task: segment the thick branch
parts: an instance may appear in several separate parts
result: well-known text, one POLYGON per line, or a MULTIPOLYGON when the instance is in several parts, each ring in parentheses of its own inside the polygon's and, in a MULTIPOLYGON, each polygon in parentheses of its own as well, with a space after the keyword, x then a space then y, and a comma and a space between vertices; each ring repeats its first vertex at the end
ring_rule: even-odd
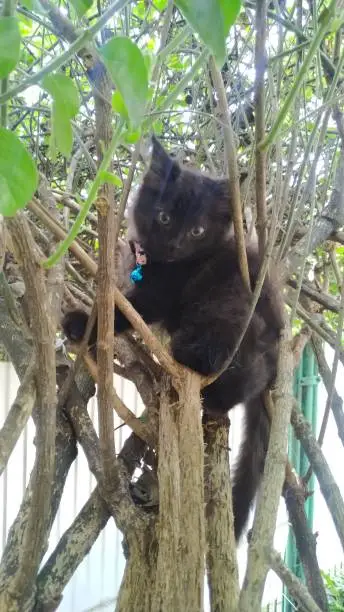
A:
POLYGON ((38 577, 36 603, 34 612, 42 612, 46 610, 56 609, 61 602, 63 589, 72 577, 77 568, 92 547, 101 531, 105 526, 110 516, 106 505, 96 488, 82 509, 69 528, 63 535, 53 553, 45 564, 38 577))
POLYGON ((184 565, 184 559, 181 560, 179 551, 180 541, 181 502, 180 497, 180 472, 178 440, 177 414, 179 407, 177 403, 171 404, 172 388, 166 376, 161 383, 161 395, 159 417, 159 464, 158 468, 159 488, 159 528, 158 532, 159 544, 156 574, 153 595, 152 612, 159 612, 163 609, 168 610, 181 610, 183 606, 183 596, 181 588, 184 565))
MULTIPOLYGON (((98 415, 99 435, 103 473, 105 480, 105 487, 111 481, 113 468, 114 446, 114 420, 111 393, 113 382, 114 325, 113 307, 114 303, 115 251, 115 215, 114 186, 106 183, 100 188, 96 202, 96 206, 98 214, 99 258, 97 278, 98 328, 97 339, 98 387, 98 415)), ((102 160, 102 147, 108 148, 112 138, 112 109, 108 102, 104 102, 111 99, 111 82, 106 72, 102 70, 101 77, 97 79, 97 88, 101 96, 95 94, 96 141, 99 166, 102 160)))
MULTIPOLYGON (((63 591, 77 568, 91 548, 110 517, 110 513, 100 494, 97 486, 91 496, 70 527, 62 537, 54 551, 39 574, 37 581, 37 601, 35 612, 55 608, 61 600, 63 591)), ((126 441, 120 454, 120 459, 124 461, 129 474, 133 474, 135 468, 139 466, 145 449, 145 444, 138 438, 133 433, 126 441)))
POLYGON ((203 435, 201 419, 200 385, 201 379, 196 373, 185 370, 184 383, 179 390, 178 430, 179 440, 180 486, 180 501, 182 509, 180 527, 180 554, 185 564, 182 585, 181 583, 183 605, 188 612, 197 612, 203 608, 203 599, 205 563, 204 484, 204 462, 203 435))
POLYGON ((229 420, 226 416, 223 420, 207 420, 204 424, 205 460, 205 504, 207 547, 207 572, 210 595, 211 610, 237 610, 239 598, 238 567, 237 569, 236 546, 233 527, 234 522, 233 517, 232 498, 229 463, 229 442, 228 438, 229 420))
POLYGON ((331 515, 337 531, 338 536, 344 550, 344 503, 339 488, 334 479, 331 471, 320 447, 315 438, 310 425, 299 411, 295 405, 292 410, 291 421, 296 436, 300 441, 317 478, 323 495, 331 515))
POLYGON ((269 566, 268 554, 272 547, 274 533, 280 496, 285 472, 288 428, 292 403, 292 385, 293 361, 290 343, 290 333, 287 324, 281 335, 277 380, 276 378, 275 407, 271 427, 270 440, 265 465, 263 481, 258 495, 257 504, 252 534, 249 545, 247 569, 240 597, 239 608, 240 612, 249 612, 260 609, 265 581, 269 566))
POLYGON ((43 272, 39 264, 39 256, 27 222, 22 214, 18 214, 12 219, 7 219, 7 225, 21 266, 26 289, 27 301, 33 332, 33 338, 36 351, 37 370, 40 375, 36 376, 37 394, 40 409, 37 425, 37 446, 35 463, 30 482, 31 495, 22 542, 21 561, 13 578, 2 596, 4 609, 14 610, 22 607, 26 598, 31 596, 31 591, 45 544, 49 522, 55 458, 56 396, 55 347, 54 348, 55 328, 50 317, 48 296, 43 272))
POLYGON ((297 549, 304 571, 307 586, 311 595, 321 608, 323 612, 328 610, 328 606, 326 593, 320 570, 316 552, 316 538, 309 527, 305 510, 305 500, 306 492, 305 487, 298 483, 295 473, 291 472, 287 475, 283 490, 283 495, 285 500, 289 521, 292 527, 295 538, 297 549))

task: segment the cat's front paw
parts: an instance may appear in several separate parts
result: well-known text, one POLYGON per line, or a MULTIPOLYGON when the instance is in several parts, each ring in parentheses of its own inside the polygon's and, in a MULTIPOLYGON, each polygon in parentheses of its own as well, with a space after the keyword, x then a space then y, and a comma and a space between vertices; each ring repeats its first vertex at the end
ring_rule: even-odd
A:
POLYGON ((65 334, 70 341, 74 343, 80 343, 83 338, 86 328, 89 316, 85 311, 81 310, 74 310, 66 313, 61 323, 62 328, 65 334))
POLYGON ((202 341, 201 335, 197 340, 181 333, 176 333, 172 339, 171 346, 174 359, 183 365, 203 376, 209 376, 215 374, 221 370, 228 356, 228 351, 226 347, 222 347, 218 344, 210 344, 209 340, 202 341))

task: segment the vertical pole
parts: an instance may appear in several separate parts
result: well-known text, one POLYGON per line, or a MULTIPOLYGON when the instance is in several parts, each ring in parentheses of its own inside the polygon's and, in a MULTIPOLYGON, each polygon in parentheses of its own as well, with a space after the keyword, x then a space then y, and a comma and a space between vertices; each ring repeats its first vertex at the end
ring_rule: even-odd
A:
MULTIPOLYGON (((294 379, 294 396, 297 400, 303 414, 310 423, 312 427, 312 431, 316 434, 317 399, 319 378, 316 359, 310 344, 308 343, 304 349, 300 363, 295 372, 294 379)), ((295 437, 291 427, 289 431, 288 448, 288 454, 292 464, 295 469, 300 476, 304 477, 309 467, 309 463, 300 443, 295 437)), ((299 558, 293 532, 290 527, 285 555, 285 561, 288 567, 298 576, 300 580, 304 581, 304 575, 302 565, 299 558)), ((305 511, 309 528, 313 529, 314 501, 314 496, 310 495, 305 502, 305 511)), ((296 609, 292 603, 291 598, 285 586, 283 590, 282 608, 282 612, 292 612, 296 609)), ((314 491, 314 476, 313 473, 308 485, 310 491, 314 491)))

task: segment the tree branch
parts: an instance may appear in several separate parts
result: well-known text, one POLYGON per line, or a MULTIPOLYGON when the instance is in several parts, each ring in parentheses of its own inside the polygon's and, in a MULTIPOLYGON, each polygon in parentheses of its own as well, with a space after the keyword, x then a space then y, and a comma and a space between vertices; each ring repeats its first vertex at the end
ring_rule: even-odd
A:
MULTIPOLYGON (((316 356, 320 374, 328 394, 330 393, 332 382, 331 371, 327 363, 322 346, 321 340, 313 334, 312 339, 312 343, 316 356)), ((343 401, 335 388, 334 389, 331 404, 331 408, 337 427, 338 434, 344 447, 344 422, 343 401)))
POLYGON ((270 554, 271 569, 275 572, 282 582, 287 586, 290 593, 299 604, 301 607, 303 612, 323 612, 323 608, 320 608, 313 599, 303 584, 288 568, 283 561, 280 555, 277 551, 273 550, 270 554))
POLYGON ((319 445, 318 444, 313 434, 309 423, 305 419, 294 404, 291 416, 291 421, 296 436, 300 441, 319 483, 323 496, 331 515, 336 528, 337 533, 344 551, 344 503, 339 488, 334 479, 331 471, 319 445))
POLYGON ((207 546, 207 573, 210 595, 211 610, 237 610, 239 598, 239 588, 236 549, 233 526, 234 522, 233 516, 232 497, 228 452, 229 448, 228 434, 229 428, 229 421, 228 416, 217 420, 207 419, 203 417, 204 423, 203 427, 205 447, 205 507, 207 546))
POLYGON ((276 525, 277 513, 285 472, 288 428, 292 403, 292 385, 293 363, 290 342, 290 331, 286 322, 282 334, 280 344, 278 370, 274 395, 275 407, 271 425, 270 440, 266 459, 262 484, 258 495, 257 504, 252 533, 249 545, 247 567, 243 585, 240 596, 239 607, 240 612, 249 612, 260 609, 265 581, 269 566, 269 552, 272 547, 274 530, 276 525))
POLYGON ((39 256, 27 222, 22 214, 18 214, 13 218, 6 221, 21 266, 26 289, 27 299, 33 334, 37 365, 36 384, 40 410, 37 421, 37 442, 35 463, 30 482, 31 498, 28 506, 21 549, 20 562, 12 579, 0 596, 0 608, 22 609, 27 597, 32 597, 32 588, 46 540, 49 521, 55 458, 56 396, 55 351, 55 331, 50 314, 48 297, 43 272, 39 264, 39 256))

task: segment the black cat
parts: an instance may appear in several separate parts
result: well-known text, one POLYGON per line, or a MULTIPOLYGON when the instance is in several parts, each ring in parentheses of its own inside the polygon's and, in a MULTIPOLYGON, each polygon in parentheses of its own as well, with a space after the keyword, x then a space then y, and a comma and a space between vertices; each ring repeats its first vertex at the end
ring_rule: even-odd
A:
MULTIPOLYGON (((136 282, 127 295, 130 302, 148 324, 158 322, 170 333, 173 357, 179 362, 204 375, 210 375, 219 371, 233 351, 250 308, 250 296, 241 278, 234 239, 231 233, 231 214, 227 179, 215 179, 182 167, 166 153, 154 137, 150 167, 143 180, 132 214, 130 229, 138 257, 146 263, 137 270, 136 282)), ((263 471, 269 435, 269 421, 260 396, 276 376, 276 362, 282 319, 278 290, 266 279, 253 317, 237 354, 222 375, 212 384, 204 389, 203 400, 205 415, 223 415, 241 401, 245 404, 245 431, 233 482, 233 497, 236 539, 242 534, 263 471)), ((63 325, 66 335, 75 342, 82 339, 88 316, 79 310, 66 314, 63 325)), ((259 270, 260 260, 256 250, 249 246, 247 250, 251 280, 253 287, 259 270)), ((120 333, 130 328, 130 324, 121 312, 116 309, 115 320, 116 331, 120 333)), ((96 343, 96 327, 89 342, 96 343)))

